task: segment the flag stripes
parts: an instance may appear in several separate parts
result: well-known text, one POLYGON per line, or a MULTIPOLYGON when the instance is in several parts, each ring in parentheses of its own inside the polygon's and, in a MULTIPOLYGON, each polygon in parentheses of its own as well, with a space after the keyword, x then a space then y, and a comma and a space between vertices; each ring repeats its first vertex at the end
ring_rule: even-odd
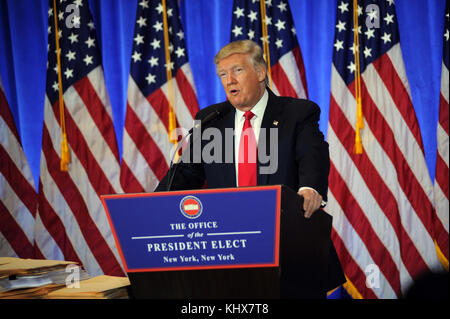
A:
POLYGON ((25 258, 30 258, 34 257, 34 250, 33 246, 34 238, 34 225, 37 208, 37 195, 28 162, 22 147, 19 135, 9 106, 3 88, 2 82, 0 78, 0 200, 0 256, 7 256, 25 258))

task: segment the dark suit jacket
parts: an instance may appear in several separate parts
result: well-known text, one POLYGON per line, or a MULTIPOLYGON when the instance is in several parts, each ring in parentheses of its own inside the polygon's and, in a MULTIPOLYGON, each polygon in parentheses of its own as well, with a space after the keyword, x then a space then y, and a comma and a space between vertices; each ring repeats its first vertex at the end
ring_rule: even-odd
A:
MULTIPOLYGON (((316 190, 326 199, 328 184, 328 178, 330 162, 329 158, 328 145, 319 129, 318 123, 320 115, 320 108, 312 101, 276 96, 268 88, 269 96, 268 103, 261 124, 261 129, 265 128, 266 136, 265 140, 260 134, 258 142, 258 150, 263 150, 261 143, 265 143, 265 153, 269 154, 272 131, 270 129, 278 129, 278 161, 276 171, 272 174, 261 174, 261 168, 275 163, 261 163, 261 158, 258 157, 258 172, 257 181, 258 185, 271 185, 284 184, 296 191, 303 186, 311 187, 316 190)), ((205 108, 196 114, 196 119, 200 120, 216 109, 220 109, 223 116, 202 128, 213 127, 219 130, 223 139, 222 143, 221 160, 216 163, 193 163, 192 151, 189 159, 190 163, 180 163, 177 168, 171 190, 203 188, 205 181, 208 188, 236 187, 236 178, 234 158, 234 143, 229 143, 226 150, 225 128, 234 128, 235 120, 235 109, 228 101, 205 108), (226 163, 226 152, 232 152, 232 156, 228 153, 228 158, 233 160, 226 163)), ((156 191, 165 191, 167 186, 167 175, 157 187, 156 191)), ((201 149, 211 141, 202 141, 201 149)))

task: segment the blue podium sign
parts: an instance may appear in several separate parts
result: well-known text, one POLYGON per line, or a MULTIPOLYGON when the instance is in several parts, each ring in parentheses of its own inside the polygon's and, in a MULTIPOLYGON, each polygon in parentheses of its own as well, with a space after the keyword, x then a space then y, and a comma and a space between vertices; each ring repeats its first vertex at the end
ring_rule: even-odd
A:
POLYGON ((281 186, 264 186, 243 188, 182 191, 158 193, 107 195, 101 196, 126 272, 157 271, 220 268, 272 267, 279 266, 279 242, 281 186))

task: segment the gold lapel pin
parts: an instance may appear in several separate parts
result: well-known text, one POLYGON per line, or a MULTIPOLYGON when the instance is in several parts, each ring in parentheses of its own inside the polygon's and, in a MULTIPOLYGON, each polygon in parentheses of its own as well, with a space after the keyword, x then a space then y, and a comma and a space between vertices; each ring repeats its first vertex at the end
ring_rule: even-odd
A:
POLYGON ((278 125, 278 121, 274 120, 276 121, 273 121, 273 125, 277 126, 278 125))

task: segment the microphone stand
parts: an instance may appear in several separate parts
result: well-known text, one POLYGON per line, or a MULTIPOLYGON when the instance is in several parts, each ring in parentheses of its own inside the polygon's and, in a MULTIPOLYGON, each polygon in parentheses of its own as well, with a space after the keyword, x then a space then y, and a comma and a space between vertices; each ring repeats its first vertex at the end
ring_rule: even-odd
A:
POLYGON ((167 191, 170 191, 176 171, 178 164, 176 165, 173 164, 173 159, 174 161, 175 155, 179 150, 180 146, 182 145, 186 138, 192 134, 194 129, 198 129, 198 128, 214 119, 218 118, 221 113, 222 112, 216 109, 214 111, 210 113, 203 119, 200 122, 193 126, 183 138, 178 145, 173 155, 172 156, 168 173, 169 178, 168 180, 167 191))
POLYGON ((191 128, 188 132, 182 139, 179 144, 178 144, 176 149, 172 156, 171 162, 170 163, 170 167, 168 173, 169 178, 167 187, 167 191, 170 191, 176 171, 178 164, 178 162, 175 166, 173 162, 175 157, 181 146, 188 136, 190 136, 193 132, 193 128, 191 128), (173 168, 173 173, 172 171, 173 168))

